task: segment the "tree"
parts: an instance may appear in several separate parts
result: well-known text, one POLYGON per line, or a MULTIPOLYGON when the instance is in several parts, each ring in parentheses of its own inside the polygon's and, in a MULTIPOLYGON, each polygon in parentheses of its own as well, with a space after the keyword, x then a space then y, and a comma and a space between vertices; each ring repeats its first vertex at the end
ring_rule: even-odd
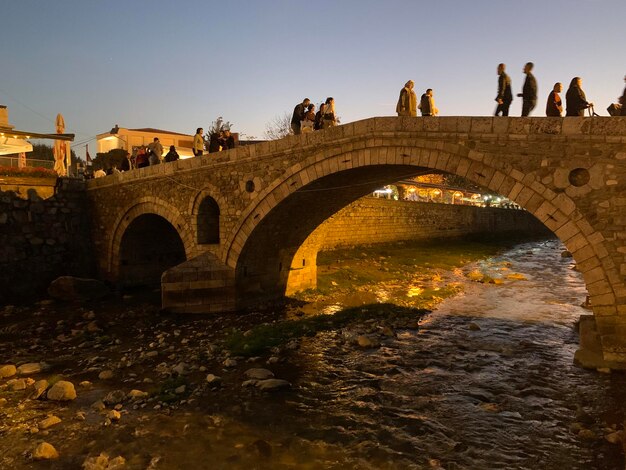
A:
POLYGON ((92 162, 92 169, 94 170, 101 169, 105 171, 115 166, 120 169, 122 161, 126 158, 127 151, 123 149, 113 149, 105 153, 97 153, 95 157, 92 162))
MULTIPOLYGON (((27 158, 37 160, 54 161, 53 147, 49 145, 43 144, 32 144, 33 148, 33 151, 27 154, 27 158)), ((72 148, 71 153, 71 159, 72 165, 75 165, 78 161, 82 161, 77 156, 74 150, 72 148)))
POLYGON ((291 126, 291 113, 285 112, 284 114, 274 117, 272 121, 271 121, 266 124, 265 137, 270 140, 277 140, 282 138, 293 133, 291 126))

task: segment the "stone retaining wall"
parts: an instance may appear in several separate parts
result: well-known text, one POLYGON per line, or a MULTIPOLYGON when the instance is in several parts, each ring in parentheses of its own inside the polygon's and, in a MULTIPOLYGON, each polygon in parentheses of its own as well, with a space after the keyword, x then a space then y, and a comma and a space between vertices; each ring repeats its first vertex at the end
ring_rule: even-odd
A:
POLYGON ((399 201, 367 197, 361 199, 341 210, 316 229, 310 237, 318 246, 320 251, 330 250, 335 248, 369 244, 436 238, 460 237, 475 234, 502 234, 506 232, 533 235, 548 234, 546 227, 528 212, 519 210, 494 208, 482 208, 471 206, 405 201, 399 201))
POLYGON ((43 199, 40 194, 49 194, 49 185, 42 187, 40 192, 36 186, 31 187, 26 196, 0 187, 0 304, 36 299, 44 294, 47 287, 52 280, 61 275, 94 276, 94 262, 90 248, 89 220, 86 206, 84 182, 70 179, 59 179, 53 196, 43 199))

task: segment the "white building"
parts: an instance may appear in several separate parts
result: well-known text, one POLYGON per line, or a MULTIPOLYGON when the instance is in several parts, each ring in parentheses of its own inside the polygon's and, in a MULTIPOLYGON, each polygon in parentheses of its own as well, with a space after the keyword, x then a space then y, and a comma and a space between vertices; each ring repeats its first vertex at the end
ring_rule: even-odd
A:
POLYGON ((181 159, 193 157, 193 136, 169 131, 150 128, 131 129, 115 126, 111 131, 97 135, 97 153, 105 153, 114 149, 123 149, 132 154, 135 148, 148 145, 157 137, 162 145, 164 150, 164 155, 168 152, 171 145, 174 145, 181 159))

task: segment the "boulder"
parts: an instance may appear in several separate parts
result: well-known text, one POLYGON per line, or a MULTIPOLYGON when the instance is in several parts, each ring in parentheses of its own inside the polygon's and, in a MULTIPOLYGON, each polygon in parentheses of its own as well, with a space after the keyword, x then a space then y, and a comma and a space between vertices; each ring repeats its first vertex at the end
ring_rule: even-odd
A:
POLYGON ((12 365, 3 365, 1 366, 0 367, 0 378, 6 378, 14 376, 17 372, 16 366, 12 365))
POLYGON ((261 368, 251 368, 244 372, 244 375, 249 379, 264 380, 274 378, 273 372, 267 369, 261 368))
POLYGON ((53 281, 48 288, 48 294, 55 299, 63 301, 79 301, 96 300, 104 297, 110 293, 109 289, 103 282, 93 279, 87 279, 68 276, 61 276, 53 281))
POLYGON ((75 399, 77 395, 74 386, 71 382, 65 381, 59 381, 50 388, 47 393, 47 399, 55 401, 70 401, 75 399))
POLYGON ((32 455, 34 460, 45 460, 58 459, 59 455, 56 449, 50 444, 46 442, 42 442, 34 450, 32 455))

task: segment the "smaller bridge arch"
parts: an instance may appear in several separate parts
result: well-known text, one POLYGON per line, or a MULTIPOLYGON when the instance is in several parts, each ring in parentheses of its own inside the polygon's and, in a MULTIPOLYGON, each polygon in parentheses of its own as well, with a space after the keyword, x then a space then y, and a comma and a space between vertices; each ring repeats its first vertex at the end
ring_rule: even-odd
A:
MULTIPOLYGON (((174 207, 165 202, 153 197, 141 199, 128 207, 118 218, 109 244, 108 270, 113 279, 119 279, 121 271, 123 255, 128 260, 128 253, 129 244, 141 249, 139 237, 150 237, 157 240, 161 234, 166 237, 162 242, 165 257, 163 266, 168 265, 164 270, 177 264, 193 256, 195 247, 192 232, 185 220, 174 207), (168 243, 175 244, 168 256, 165 252, 169 251, 164 247, 168 243), (180 260, 175 254, 181 247, 184 259, 180 260), (170 257, 178 262, 169 265, 170 257), (180 248, 177 244, 176 236, 180 241, 180 248), (158 233, 150 233, 154 229, 158 233)), ((155 253, 157 246, 150 242, 151 252, 155 253)), ((148 255, 148 251, 140 251, 144 255, 148 255)))

